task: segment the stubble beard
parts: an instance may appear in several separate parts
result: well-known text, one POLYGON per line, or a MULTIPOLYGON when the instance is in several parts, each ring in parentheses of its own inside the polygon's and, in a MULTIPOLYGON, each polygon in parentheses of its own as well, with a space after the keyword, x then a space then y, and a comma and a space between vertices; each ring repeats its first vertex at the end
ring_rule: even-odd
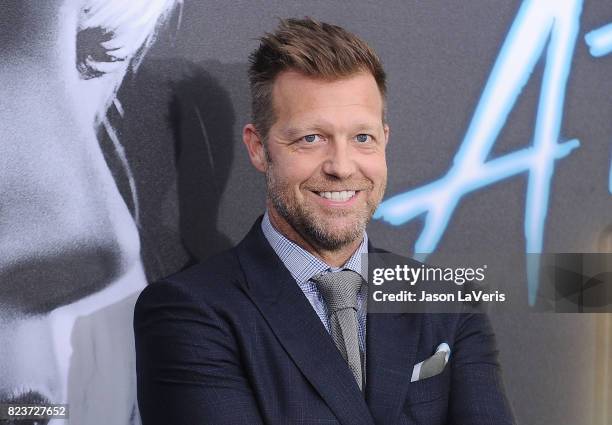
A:
MULTIPOLYGON (((314 246, 331 252, 339 250, 362 238, 368 223, 381 200, 385 189, 386 181, 382 184, 374 200, 368 200, 365 208, 358 211, 338 210, 334 212, 334 217, 346 217, 354 215, 352 222, 344 225, 342 230, 333 229, 333 225, 329 224, 325 217, 318 216, 314 210, 307 205, 298 203, 291 194, 291 189, 285 182, 276 178, 273 165, 269 161, 266 175, 267 195, 277 213, 304 239, 314 246)), ((373 183, 369 181, 370 190, 373 190, 373 183)))

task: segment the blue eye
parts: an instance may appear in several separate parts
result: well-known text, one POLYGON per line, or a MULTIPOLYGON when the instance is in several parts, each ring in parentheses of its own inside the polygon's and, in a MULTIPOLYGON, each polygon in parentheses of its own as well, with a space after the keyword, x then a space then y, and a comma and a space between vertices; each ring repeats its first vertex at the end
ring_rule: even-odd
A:
POLYGON ((358 134, 355 138, 355 140, 359 143, 366 143, 370 141, 371 140, 371 136, 367 134, 358 134))
POLYGON ((307 135, 303 137, 303 140, 308 143, 313 143, 319 140, 319 136, 315 134, 310 134, 312 135, 307 135))

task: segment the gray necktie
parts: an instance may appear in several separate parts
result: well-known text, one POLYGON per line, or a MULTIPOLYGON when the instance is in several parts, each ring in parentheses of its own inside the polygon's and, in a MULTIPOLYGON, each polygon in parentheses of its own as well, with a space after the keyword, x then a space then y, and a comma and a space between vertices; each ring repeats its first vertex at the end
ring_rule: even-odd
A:
POLYGON ((311 279, 318 284, 317 285, 326 303, 330 320, 330 330, 331 336, 336 346, 347 362, 349 367, 355 378, 360 389, 363 387, 362 368, 358 336, 357 307, 357 296, 362 284, 362 279, 359 274, 348 270, 329 273, 311 279))

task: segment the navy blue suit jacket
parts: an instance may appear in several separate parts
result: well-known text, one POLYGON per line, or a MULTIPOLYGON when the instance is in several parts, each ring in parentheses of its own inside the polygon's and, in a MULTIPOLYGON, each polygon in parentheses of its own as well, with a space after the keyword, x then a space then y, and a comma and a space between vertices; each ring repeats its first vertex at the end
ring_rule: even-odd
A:
POLYGON ((138 399, 143 425, 205 425, 306 424, 384 425, 407 424, 503 425, 514 423, 503 390, 493 334, 485 315, 438 314, 368 314, 366 340, 366 386, 362 394, 344 360, 309 302, 264 237, 258 220, 250 232, 238 246, 207 261, 149 286, 142 292, 136 305, 134 323, 137 359, 138 399), (442 341, 448 343, 452 350, 451 359, 441 374, 416 382, 410 383, 414 365, 431 356, 442 341))

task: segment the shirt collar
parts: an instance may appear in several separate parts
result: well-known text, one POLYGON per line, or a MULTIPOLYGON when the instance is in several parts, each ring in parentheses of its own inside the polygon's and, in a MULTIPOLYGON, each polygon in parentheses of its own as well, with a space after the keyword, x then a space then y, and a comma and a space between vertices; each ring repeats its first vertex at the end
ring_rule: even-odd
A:
POLYGON ((351 270, 362 276, 365 280, 368 276, 363 276, 362 267, 362 254, 367 254, 368 250, 368 237, 366 231, 361 243, 357 249, 344 265, 338 269, 330 266, 287 238, 277 230, 274 227, 270 221, 267 209, 261 224, 262 230, 266 238, 275 252, 279 257, 297 283, 301 285, 307 282, 314 276, 327 271, 337 271, 345 269, 351 270))

